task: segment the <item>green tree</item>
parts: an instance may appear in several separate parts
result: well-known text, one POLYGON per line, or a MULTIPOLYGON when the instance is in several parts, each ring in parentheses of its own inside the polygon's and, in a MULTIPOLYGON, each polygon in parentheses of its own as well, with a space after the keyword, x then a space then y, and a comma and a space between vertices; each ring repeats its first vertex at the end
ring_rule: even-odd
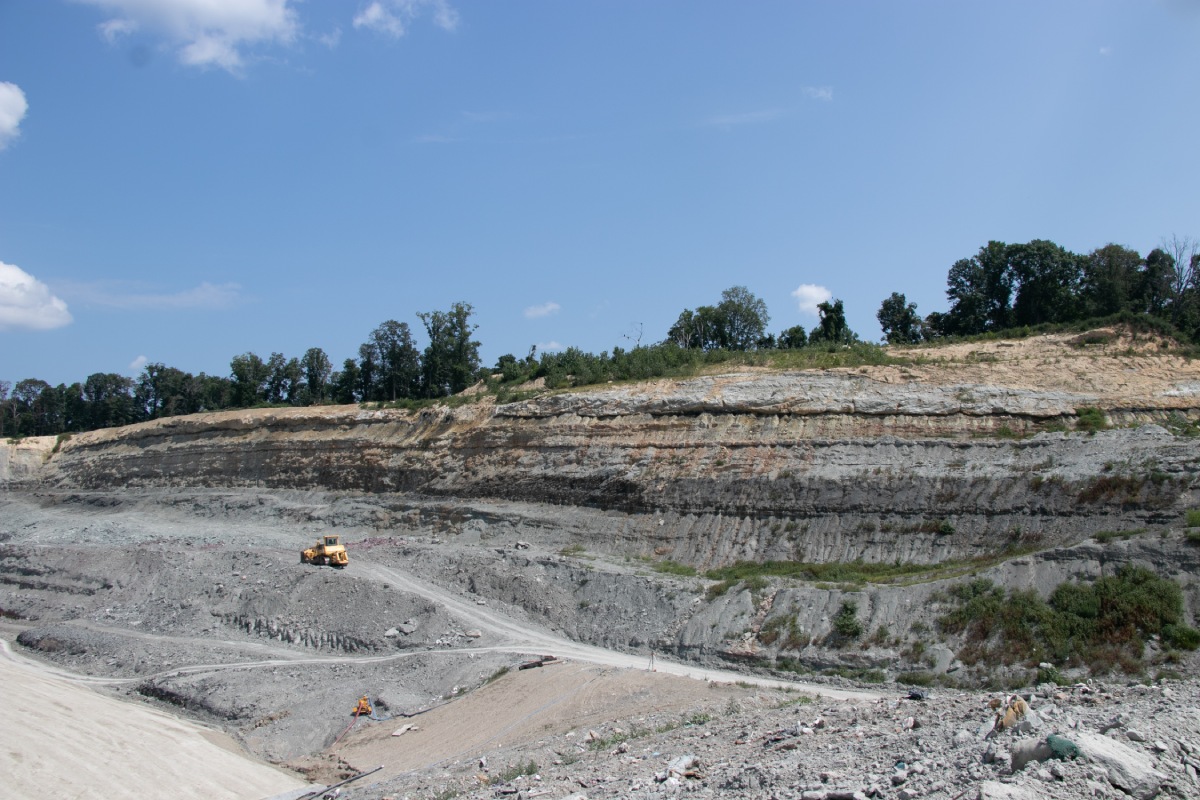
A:
POLYGON ((458 393, 470 386, 480 365, 478 351, 480 344, 471 338, 477 327, 469 321, 474 308, 466 302, 456 302, 447 312, 437 311, 418 314, 426 330, 429 340, 421 362, 424 394, 428 397, 440 397, 458 393))
POLYGON ((799 349, 805 347, 808 343, 808 338, 807 333, 804 327, 799 324, 781 331, 777 339, 777 347, 780 349, 799 349))
POLYGON ((382 399, 378 394, 379 390, 377 384, 379 365, 378 357, 374 345, 369 342, 359 346, 359 356, 357 368, 358 386, 357 392, 362 402, 374 401, 382 399))
POLYGON ((85 380, 82 389, 83 399, 87 406, 90 419, 89 429, 123 426, 140 420, 133 394, 133 379, 114 373, 94 373, 85 380))
POLYGON ((231 402, 234 407, 245 408, 254 406, 266 399, 266 386, 270 373, 267 366, 260 357, 251 351, 235 357, 231 360, 231 402))
POLYGON ((314 347, 307 350, 301 360, 305 393, 304 402, 308 404, 324 402, 329 392, 329 382, 332 370, 332 365, 324 350, 318 347, 314 347))
POLYGON ((990 240, 973 258, 958 260, 950 269, 947 279, 947 296, 951 304, 946 321, 947 332, 960 335, 967 335, 1010 327, 1012 311, 1011 307, 1014 279, 1008 265, 1007 244, 990 240))
POLYGON ((721 346, 727 349, 743 351, 753 349, 765 335, 766 327, 770 319, 765 302, 756 296, 743 286, 734 286, 722 291, 722 299, 717 308, 722 325, 721 346))
POLYGON ((193 376, 176 368, 168 367, 161 363, 150 363, 145 366, 138 380, 135 392, 136 401, 140 412, 145 418, 150 419, 193 413, 200 410, 197 384, 193 376))
POLYGON ((1110 244, 1094 250, 1084 259, 1079 290, 1079 302, 1082 307, 1082 314, 1087 317, 1107 316, 1126 310, 1137 311, 1137 298, 1139 287, 1142 258, 1137 252, 1117 244, 1110 244))
POLYGON ((754 295, 744 286, 734 286, 722 292, 722 301, 716 306, 699 306, 695 311, 685 308, 668 332, 667 338, 681 348, 709 350, 719 349, 748 350, 755 348, 766 338, 766 326, 770 320, 765 302, 754 295))
POLYGON ((917 304, 907 302, 905 295, 894 292, 883 301, 876 315, 884 335, 886 341, 893 344, 908 344, 920 342, 922 336, 922 319, 917 313, 917 304))
POLYGON ((202 372, 195 378, 196 392, 196 411, 210 411, 234 407, 233 394, 233 382, 228 378, 220 376, 210 376, 202 372))
POLYGON ((11 434, 16 434, 15 426, 9 422, 13 417, 13 410, 14 402, 8 397, 12 386, 11 382, 4 380, 0 380, 0 436, 7 435, 6 432, 10 426, 12 427, 11 434))
POLYGON ((272 353, 267 363, 266 401, 275 404, 298 404, 301 395, 303 371, 299 361, 294 358, 288 359, 281 353, 272 353))
POLYGON ((1172 300, 1172 288, 1175 272, 1174 258, 1161 248, 1155 248, 1146 257, 1140 277, 1138 295, 1142 312, 1157 316, 1165 316, 1172 300))
POLYGON ((378 399, 391 401, 417 396, 420 386, 420 354, 415 344, 408 324, 388 319, 372 332, 370 339, 371 351, 378 365, 377 385, 378 399))
POLYGON ((1076 298, 1079 294, 1082 258, 1049 241, 1035 240, 1026 244, 1010 245, 1006 253, 1010 272, 1018 287, 1013 307, 1013 316, 1016 325, 1032 325, 1063 322, 1078 318, 1076 298))
POLYGON ((694 311, 685 308, 668 332, 668 339, 681 348, 690 349, 712 350, 722 347, 725 339, 725 323, 722 313, 718 308, 710 306, 700 306, 694 311))
POLYGON ((336 403, 343 404, 351 404, 357 402, 361 397, 360 391, 361 383, 358 364, 354 359, 349 358, 344 361, 342 370, 333 374, 331 381, 333 388, 333 398, 336 403))
POLYGON ((858 337, 847 325, 844 311, 843 302, 839 299, 835 299, 832 303, 828 301, 818 304, 819 323, 812 331, 809 336, 809 344, 850 344, 857 341, 858 337))

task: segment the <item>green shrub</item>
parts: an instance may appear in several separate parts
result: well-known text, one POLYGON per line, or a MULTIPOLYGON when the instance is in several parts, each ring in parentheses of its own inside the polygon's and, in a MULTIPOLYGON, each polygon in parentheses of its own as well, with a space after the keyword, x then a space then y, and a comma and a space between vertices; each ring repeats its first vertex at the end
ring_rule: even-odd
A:
POLYGON ((1200 527, 1200 509, 1191 509, 1186 512, 1185 524, 1190 528, 1195 528, 1200 527))
POLYGON ((1051 683, 1060 686, 1067 686, 1069 682, 1056 667, 1039 667, 1036 679, 1037 684, 1051 683))
POLYGON ((1104 430, 1109 427, 1103 411, 1095 407, 1081 407, 1076 409, 1077 420, 1076 425, 1076 430, 1092 433, 1100 430, 1104 430))
POLYGON ((802 649, 807 643, 796 617, 792 615, 780 615, 768 619, 762 626, 759 632, 758 638, 761 643, 768 646, 778 643, 781 650, 795 650, 802 649))
POLYGON ((859 638, 863 632, 863 627, 857 616, 858 609, 856 601, 846 600, 842 604, 833 621, 833 630, 842 638, 853 640, 859 638))
POLYGON ((723 580, 709 586, 706 590, 706 599, 711 601, 725 594, 736 582, 732 580, 723 580))
POLYGON ((1179 585, 1159 577, 1146 568, 1127 565, 1111 576, 1101 577, 1092 583, 1068 582, 1058 585, 1045 602, 1033 590, 1005 592, 983 578, 956 585, 947 593, 958 605, 937 620, 942 632, 962 635, 965 644, 959 655, 968 664, 983 662, 1005 664, 1047 662, 1085 665, 1098 672, 1119 668, 1127 672, 1140 671, 1145 640, 1158 635, 1171 647, 1186 649, 1200 648, 1200 633, 1183 624, 1183 596, 1179 585))
POLYGON ((1187 626, 1172 624, 1163 625, 1161 638, 1169 646, 1177 649, 1188 650, 1195 650, 1200 648, 1200 631, 1187 626))

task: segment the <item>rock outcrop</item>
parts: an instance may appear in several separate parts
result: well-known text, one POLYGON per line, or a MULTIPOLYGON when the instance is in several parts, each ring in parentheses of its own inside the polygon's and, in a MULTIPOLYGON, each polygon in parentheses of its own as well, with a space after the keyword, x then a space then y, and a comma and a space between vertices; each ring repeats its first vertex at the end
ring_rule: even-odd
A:
POLYGON ((913 366, 782 372, 753 371, 554 393, 498 406, 489 399, 454 407, 434 406, 416 412, 351 406, 253 410, 195 415, 82 434, 60 442, 31 440, 0 448, 0 475, 7 484, 74 489, 181 487, 299 489, 443 499, 449 503, 499 501, 547 505, 569 536, 596 549, 627 553, 631 547, 699 567, 721 566, 742 559, 934 561, 1078 541, 1092 533, 1170 522, 1197 503, 1195 441, 1166 428, 1191 432, 1200 413, 1200 367, 1176 356, 1160 342, 1113 333, 1106 349, 1094 353, 1067 336, 922 351, 913 366), (1096 409, 1119 429, 1075 433, 1080 409, 1096 409), (995 383, 965 382, 991 374, 995 383))

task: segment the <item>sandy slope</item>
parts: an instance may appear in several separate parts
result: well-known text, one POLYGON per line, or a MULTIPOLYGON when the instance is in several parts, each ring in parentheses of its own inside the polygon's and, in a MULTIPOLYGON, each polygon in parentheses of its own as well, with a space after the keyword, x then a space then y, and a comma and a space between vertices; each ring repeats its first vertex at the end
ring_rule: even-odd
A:
POLYGON ((221 734, 132 703, 123 702, 41 672, 12 653, 7 642, 0 640, 0 767, 6 798, 140 798, 247 798, 261 798, 305 785, 297 778, 233 752, 234 744, 221 734))

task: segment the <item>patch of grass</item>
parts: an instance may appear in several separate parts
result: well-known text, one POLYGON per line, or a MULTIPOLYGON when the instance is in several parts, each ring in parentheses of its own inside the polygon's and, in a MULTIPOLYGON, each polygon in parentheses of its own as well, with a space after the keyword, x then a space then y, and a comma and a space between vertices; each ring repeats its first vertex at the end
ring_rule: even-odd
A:
POLYGON ((1145 528, 1132 529, 1119 531, 1099 531, 1092 536, 1099 543, 1104 544, 1118 539, 1125 540, 1146 532, 1145 528))
POLYGON ((812 704, 814 702, 814 698, 810 695, 800 694, 782 701, 775 707, 780 709, 795 706, 812 704))
POLYGON ((1185 521, 1186 526, 1190 528, 1200 528, 1200 509, 1191 509, 1186 512, 1185 521))
POLYGON ((838 667, 822 670, 821 674, 836 677, 872 684, 880 684, 886 682, 886 674, 881 670, 877 669, 857 668, 838 667))
POLYGON ((507 674, 510 670, 510 668, 506 666, 502 666, 489 676, 485 682, 485 685, 495 681, 507 674))
POLYGON ((928 687, 933 686, 936 682, 936 677, 933 673, 922 671, 911 671, 899 674, 894 681, 899 684, 916 686, 921 687, 928 687))
POLYGON ((653 569, 657 572, 672 575, 686 577, 697 576, 697 570, 693 567, 689 565, 683 564, 670 560, 663 560, 654 564, 653 569))
POLYGON ((832 583, 888 582, 892 579, 928 572, 930 565, 854 561, 817 563, 769 560, 764 562, 754 562, 740 561, 731 566, 709 570, 704 574, 712 580, 733 581, 767 577, 785 577, 832 583))
POLYGON ((531 759, 526 762, 519 761, 515 764, 507 767, 498 774, 499 781, 508 782, 522 776, 531 776, 537 774, 539 767, 536 762, 531 759))
POLYGON ((560 555, 568 557, 578 556, 586 552, 586 548, 578 544, 573 544, 562 548, 559 552, 560 555))

